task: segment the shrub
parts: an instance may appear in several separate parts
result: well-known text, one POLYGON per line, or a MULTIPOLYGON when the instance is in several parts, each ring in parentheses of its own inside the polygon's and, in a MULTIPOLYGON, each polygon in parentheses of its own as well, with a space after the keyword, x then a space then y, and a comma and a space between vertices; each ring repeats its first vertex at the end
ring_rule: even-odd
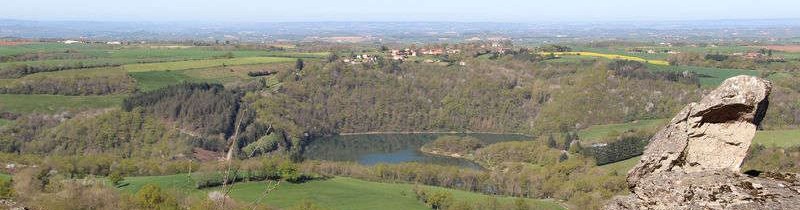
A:
POLYGON ((137 204, 144 208, 153 209, 157 207, 163 203, 166 199, 161 190, 161 188, 156 185, 152 184, 147 184, 138 191, 135 196, 137 204))
POLYGON ((114 171, 116 172, 112 172, 108 177, 109 181, 115 186, 119 186, 124 179, 124 178, 120 172, 114 171))
POLYGON ((13 181, 9 180, 0 179, 0 199, 7 199, 12 197, 14 193, 14 191, 12 186, 12 182, 13 181))

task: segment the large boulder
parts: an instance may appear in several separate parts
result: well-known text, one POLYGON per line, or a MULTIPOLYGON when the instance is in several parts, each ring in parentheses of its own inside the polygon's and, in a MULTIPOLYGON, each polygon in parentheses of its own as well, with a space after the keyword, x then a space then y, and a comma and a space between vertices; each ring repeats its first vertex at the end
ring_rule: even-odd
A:
POLYGON ((643 154, 640 163, 628 174, 628 182, 631 187, 635 186, 639 179, 650 174, 666 171, 677 171, 694 172, 706 170, 725 169, 733 171, 738 171, 755 134, 757 126, 763 118, 768 104, 768 96, 771 90, 771 84, 767 81, 753 76, 737 76, 724 81, 721 86, 706 96, 698 103, 692 103, 683 108, 670 122, 666 127, 654 135, 643 154))
POLYGON ((740 167, 746 155, 757 128, 765 114, 772 83, 759 78, 750 76, 738 76, 726 80, 718 87, 697 103, 691 103, 681 110, 666 127, 654 135, 637 165, 629 172, 627 180, 632 196, 615 198, 606 208, 613 209, 745 209, 754 207, 765 206, 771 209, 785 209, 800 202, 800 191, 797 176, 791 175, 774 174, 770 177, 755 177, 739 173, 740 167))

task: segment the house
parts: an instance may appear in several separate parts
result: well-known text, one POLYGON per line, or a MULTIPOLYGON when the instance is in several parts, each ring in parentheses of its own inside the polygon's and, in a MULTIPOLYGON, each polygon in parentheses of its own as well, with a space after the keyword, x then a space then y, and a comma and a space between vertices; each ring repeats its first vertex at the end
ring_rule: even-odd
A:
POLYGON ((756 59, 764 57, 764 54, 757 52, 749 52, 744 55, 745 58, 750 59, 756 59))
POLYGON ((343 59, 342 61, 345 63, 356 64, 365 63, 369 63, 374 62, 377 60, 377 56, 364 54, 362 55, 355 55, 348 58, 343 59))
POLYGON ((417 52, 413 50, 406 48, 407 49, 399 50, 392 50, 391 52, 391 56, 393 60, 404 60, 408 58, 409 57, 415 57, 417 56, 417 52))
POLYGON ((65 44, 71 44, 82 43, 81 41, 71 40, 66 40, 62 42, 65 44))
POLYGON ((119 45, 123 44, 119 41, 110 41, 105 43, 108 45, 119 45))
POLYGON ((447 54, 457 54, 461 53, 461 50, 457 49, 448 49, 447 52, 447 54))
POLYGON ((440 55, 444 54, 444 50, 442 49, 422 49, 422 54, 427 55, 440 55))

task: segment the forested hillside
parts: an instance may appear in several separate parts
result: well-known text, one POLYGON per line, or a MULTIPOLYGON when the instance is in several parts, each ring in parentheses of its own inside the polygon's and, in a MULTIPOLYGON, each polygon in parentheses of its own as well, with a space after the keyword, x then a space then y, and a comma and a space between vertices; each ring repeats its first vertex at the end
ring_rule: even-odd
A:
POLYGON ((518 60, 498 61, 475 60, 472 65, 443 67, 438 65, 412 63, 394 64, 385 66, 343 65, 339 63, 315 63, 300 71, 279 73, 276 77, 281 81, 276 92, 263 92, 255 103, 261 120, 285 129, 296 135, 305 133, 316 134, 349 133, 380 131, 470 131, 531 133, 564 132, 584 128, 589 125, 613 122, 625 122, 638 119, 650 119, 663 118, 672 113, 681 105, 698 97, 701 93, 696 85, 670 81, 656 77, 633 78, 619 75, 607 69, 606 62, 578 64, 541 64, 518 60))

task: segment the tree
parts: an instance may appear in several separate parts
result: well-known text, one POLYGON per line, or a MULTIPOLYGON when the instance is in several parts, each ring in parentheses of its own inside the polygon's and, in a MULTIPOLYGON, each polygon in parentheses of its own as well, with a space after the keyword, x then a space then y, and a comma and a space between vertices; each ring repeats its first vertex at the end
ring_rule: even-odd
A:
POLYGON ((547 144, 549 148, 555 148, 557 147, 557 143, 553 135, 551 134, 550 134, 547 141, 547 144))
POLYGON ((339 59, 339 58, 336 52, 333 52, 329 54, 327 58, 327 62, 329 62, 330 63, 335 61, 339 59))
POLYGON ((564 134, 564 150, 569 150, 570 146, 575 139, 577 138, 575 133, 573 132, 568 132, 564 134))
POLYGON ((302 59, 297 59, 295 66, 295 69, 299 71, 303 70, 304 66, 305 66, 304 64, 304 60, 302 59))
POLYGON ((161 204, 165 199, 162 194, 161 189, 157 185, 151 184, 147 184, 139 190, 136 194, 136 202, 141 206, 145 208, 151 209, 155 208, 161 204))
POLYGON ((122 181, 124 181, 124 178, 120 172, 117 171, 113 171, 108 177, 109 181, 111 181, 114 186, 119 186, 122 181))
POLYGON ((445 209, 453 203, 453 199, 452 195, 448 192, 439 191, 435 191, 430 193, 429 193, 427 197, 426 202, 432 209, 445 209))

